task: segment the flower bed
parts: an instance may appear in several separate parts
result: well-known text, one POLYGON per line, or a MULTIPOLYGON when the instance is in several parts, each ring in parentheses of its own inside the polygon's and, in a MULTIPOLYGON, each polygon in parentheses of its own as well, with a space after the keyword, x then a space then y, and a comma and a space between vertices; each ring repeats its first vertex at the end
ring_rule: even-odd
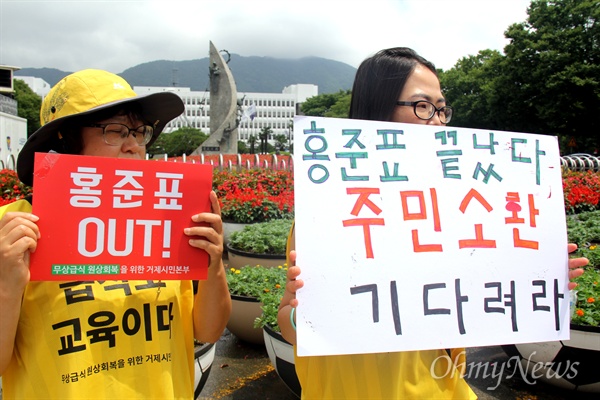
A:
POLYGON ((22 183, 18 178, 17 174, 14 170, 6 169, 2 169, 0 172, 0 191, 1 195, 0 200, 0 206, 11 203, 19 199, 22 199, 32 193, 32 188, 22 183))
POLYGON ((578 244, 578 250, 576 255, 588 258, 590 262, 584 269, 584 274, 574 280, 579 284, 575 290, 577 294, 577 299, 571 320, 572 324, 593 326, 597 327, 600 326, 600 210, 587 212, 567 216, 567 222, 569 241, 578 244))
MULTIPOLYGON (((229 292, 236 295, 259 298, 263 294, 274 293, 282 295, 286 282, 287 264, 275 268, 265 267, 260 265, 252 266, 245 266, 239 269, 231 268, 226 269, 227 280, 229 287, 229 292)), ((279 305, 280 297, 277 301, 279 305)))
POLYGON ((221 204, 223 221, 239 223, 249 223, 262 222, 277 219, 289 219, 293 218, 294 203, 293 176, 290 171, 277 171, 266 169, 233 171, 225 170, 215 170, 213 174, 213 188, 217 194, 221 204))
POLYGON ((566 214, 573 214, 600 209, 600 172, 595 172, 590 170, 585 172, 577 171, 563 170, 563 189, 566 214))
POLYGON ((287 264, 284 264, 276 268, 267 268, 259 265, 255 266, 246 266, 239 269, 231 268, 226 270, 227 279, 230 293, 236 295, 251 297, 257 298, 262 304, 263 315, 254 322, 255 328, 261 328, 266 325, 277 332, 281 332, 277 322, 277 314, 280 302, 285 290, 287 268, 287 264))
POLYGON ((288 219, 280 219, 247 225, 241 230, 232 233, 228 247, 237 250, 249 253, 260 254, 269 254, 285 256, 287 242, 287 238, 292 226, 292 220, 288 219))

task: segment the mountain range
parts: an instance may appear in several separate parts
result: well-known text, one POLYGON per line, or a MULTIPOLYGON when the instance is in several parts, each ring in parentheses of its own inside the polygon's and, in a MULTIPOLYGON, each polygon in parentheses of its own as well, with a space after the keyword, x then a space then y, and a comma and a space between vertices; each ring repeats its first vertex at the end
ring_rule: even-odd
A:
MULTIPOLYGON (((350 89, 357 69, 347 64, 319 57, 308 57, 297 59, 283 59, 268 57, 230 55, 224 54, 225 61, 229 58, 228 65, 235 79, 238 92, 281 93, 284 87, 294 84, 313 84, 318 85, 320 94, 331 93, 350 89)), ((157 60, 137 65, 118 73, 133 86, 170 86, 189 87, 194 91, 209 90, 209 78, 208 74, 209 57, 200 59, 180 61, 157 60)), ((22 68, 14 73, 15 77, 22 76, 33 76, 43 79, 52 86, 65 76, 71 73, 51 68, 22 68)))

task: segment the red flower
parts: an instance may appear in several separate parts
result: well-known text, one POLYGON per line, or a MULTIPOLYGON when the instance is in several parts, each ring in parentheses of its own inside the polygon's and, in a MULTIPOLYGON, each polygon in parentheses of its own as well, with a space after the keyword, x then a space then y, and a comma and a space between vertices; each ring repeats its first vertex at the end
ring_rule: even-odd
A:
POLYGON ((229 221, 247 223, 267 221, 271 219, 292 218, 294 206, 293 183, 293 174, 288 171, 276 171, 265 169, 258 170, 228 171, 215 171, 213 178, 213 187, 220 199, 223 219, 229 221))
POLYGON ((32 193, 32 188, 23 184, 18 178, 17 174, 15 171, 8 169, 2 169, 0 172, 0 201, 1 199, 0 205, 5 205, 15 200, 23 198, 32 193))
POLYGON ((598 208, 600 201, 600 173, 589 170, 585 172, 579 171, 567 171, 563 173, 563 189, 565 205, 567 212, 572 213, 583 211, 591 211, 598 208))

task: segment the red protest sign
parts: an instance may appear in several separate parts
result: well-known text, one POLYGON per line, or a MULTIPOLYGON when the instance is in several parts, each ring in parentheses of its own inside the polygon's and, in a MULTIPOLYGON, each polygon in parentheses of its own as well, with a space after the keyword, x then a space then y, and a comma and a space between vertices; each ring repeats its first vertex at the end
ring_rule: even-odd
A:
POLYGON ((210 210, 209 194, 212 187, 212 169, 211 165, 177 163, 56 154, 35 153, 33 213, 40 217, 38 224, 41 234, 36 251, 31 256, 31 280, 162 280, 207 279, 208 255, 205 251, 190 246, 184 228, 196 225, 191 219, 192 215, 210 210))

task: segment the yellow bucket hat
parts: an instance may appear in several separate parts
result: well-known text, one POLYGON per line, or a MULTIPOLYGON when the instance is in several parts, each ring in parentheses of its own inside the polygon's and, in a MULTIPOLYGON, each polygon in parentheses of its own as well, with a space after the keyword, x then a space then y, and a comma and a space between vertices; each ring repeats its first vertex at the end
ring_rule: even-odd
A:
POLYGON ((140 105, 142 117, 154 125, 154 135, 148 146, 153 143, 169 121, 183 113, 184 105, 180 97, 173 92, 165 92, 155 93, 143 96, 137 96, 128 83, 122 78, 106 71, 93 69, 86 69, 66 76, 53 87, 43 101, 40 112, 41 127, 29 137, 25 145, 19 154, 17 162, 17 172, 20 180, 27 185, 32 185, 33 181, 34 153, 53 151, 63 153, 62 147, 58 145, 58 134, 62 125, 76 116, 90 115, 101 110, 123 104, 134 102, 140 105))

